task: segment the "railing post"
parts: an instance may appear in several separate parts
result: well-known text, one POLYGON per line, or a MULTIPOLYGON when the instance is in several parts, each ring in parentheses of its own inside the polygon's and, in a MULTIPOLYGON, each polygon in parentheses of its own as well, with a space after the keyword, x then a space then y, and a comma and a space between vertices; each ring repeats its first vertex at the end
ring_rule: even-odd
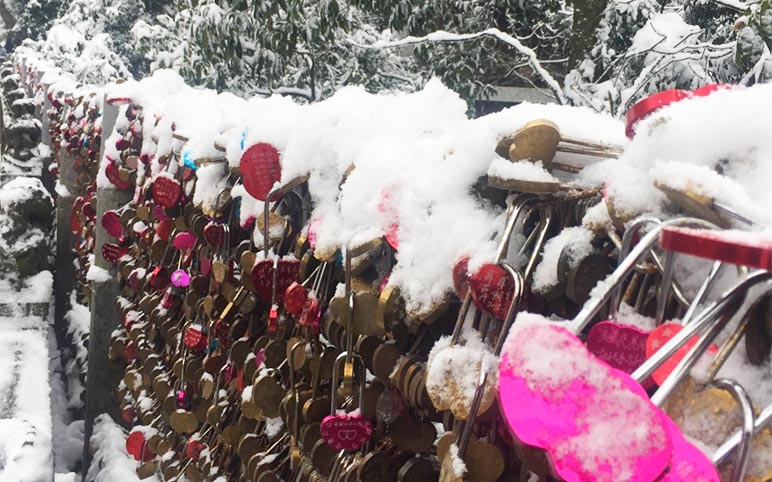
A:
MULTIPOLYGON (((120 420, 119 402, 115 395, 115 389, 121 378, 122 371, 111 364, 108 355, 111 334, 121 323, 121 319, 114 303, 119 294, 116 268, 102 257, 102 248, 109 238, 100 221, 105 211, 118 208, 130 201, 130 193, 105 186, 97 186, 97 217, 95 232, 94 265, 107 271, 111 276, 107 281, 92 281, 91 313, 90 332, 88 344, 88 365, 85 408, 84 447, 84 481, 91 461, 90 442, 95 418, 104 413, 108 413, 116 420, 120 420)), ((99 159, 103 157, 105 144, 112 132, 120 109, 105 102, 103 107, 102 128, 102 142, 99 159)))
POLYGON ((57 150, 59 187, 56 197, 56 249, 54 286, 55 297, 54 330, 60 347, 64 345, 67 329, 65 317, 70 308, 69 297, 74 287, 75 276, 74 257, 73 251, 76 245, 76 234, 72 233, 70 227, 70 218, 74 199, 76 194, 75 175, 73 168, 74 157, 68 153, 66 149, 51 145, 51 139, 48 129, 48 121, 46 113, 51 106, 47 96, 43 108, 43 136, 44 142, 52 151, 57 150))

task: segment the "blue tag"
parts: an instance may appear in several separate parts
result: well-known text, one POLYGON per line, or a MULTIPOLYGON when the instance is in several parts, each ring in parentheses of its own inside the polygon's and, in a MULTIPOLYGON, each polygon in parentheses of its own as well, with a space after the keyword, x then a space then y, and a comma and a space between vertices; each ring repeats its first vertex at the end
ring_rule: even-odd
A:
POLYGON ((186 166, 190 168, 195 171, 197 167, 193 161, 191 152, 189 151, 185 151, 182 156, 185 167, 186 166))
POLYGON ((247 133, 246 128, 242 133, 241 137, 240 146, 241 150, 243 151, 245 149, 245 145, 247 133))

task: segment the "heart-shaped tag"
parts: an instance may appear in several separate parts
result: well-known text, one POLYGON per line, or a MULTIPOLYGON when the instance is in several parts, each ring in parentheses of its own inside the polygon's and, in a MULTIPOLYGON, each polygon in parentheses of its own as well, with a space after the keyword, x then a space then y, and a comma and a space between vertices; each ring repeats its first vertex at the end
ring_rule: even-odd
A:
MULTIPOLYGON (((251 278, 256 294, 266 301, 272 301, 273 285, 273 260, 268 259, 261 261, 254 266, 251 273, 251 278)), ((288 287, 298 279, 299 261, 292 259, 283 259, 278 262, 278 271, 276 291, 276 302, 281 302, 288 287)))
POLYGON ((159 237, 159 238, 165 242, 169 242, 170 237, 172 232, 175 228, 174 220, 169 219, 164 219, 158 223, 156 229, 156 233, 159 237))
POLYGON ((401 186, 396 184, 392 184, 382 188, 380 201, 378 207, 379 211, 385 219, 384 236, 386 240, 393 249, 399 250, 399 229, 400 225, 399 220, 398 200, 396 198, 401 195, 401 186))
POLYGON ((305 287, 296 281, 287 287, 284 296, 284 306, 289 313, 295 316, 300 315, 303 311, 308 297, 308 293, 305 287))
POLYGON ((327 444, 336 451, 345 450, 357 450, 365 444, 372 434, 372 423, 361 414, 354 415, 344 414, 339 415, 329 415, 322 420, 321 427, 321 433, 322 437, 327 444))
POLYGON ((115 161, 111 161, 106 164, 105 169, 105 175, 109 182, 117 188, 121 190, 127 190, 132 187, 131 183, 120 178, 120 171, 119 167, 115 161))
POLYGON ((129 424, 133 424, 136 419, 137 415, 136 410, 134 407, 128 405, 121 410, 121 419, 129 424))
POLYGON ((248 148, 242 155, 239 168, 242 175, 243 183, 245 189, 249 195, 261 201, 265 201, 276 183, 281 180, 281 166, 279 152, 274 146, 266 143, 258 143, 248 148))
MULTIPOLYGON (((646 354, 647 358, 651 358, 659 349, 679 332, 684 328, 676 323, 666 323, 654 329, 647 338, 646 347, 646 354)), ((663 362, 658 369, 654 371, 652 377, 656 383, 661 385, 668 377, 686 355, 691 348, 700 340, 696 334, 669 358, 663 362)), ((711 345, 707 352, 715 354, 718 349, 715 345, 711 345)))
POLYGON ((118 238, 122 237, 123 231, 123 226, 121 222, 121 216, 117 211, 113 210, 108 210, 103 214, 102 221, 102 226, 105 230, 111 237, 118 238))
POLYGON ((299 317, 298 322, 301 326, 305 326, 312 327, 315 334, 318 334, 319 320, 321 313, 319 309, 319 300, 313 296, 307 296, 303 309, 299 317))
POLYGON ((686 440, 679 428, 670 418, 666 416, 664 421, 673 443, 673 452, 668 470, 665 474, 658 482, 719 482, 720 479, 715 467, 707 457, 698 449, 686 440))
POLYGON ((93 223, 96 218, 96 210, 93 199, 87 199, 85 203, 83 204, 82 209, 83 216, 89 221, 93 223))
POLYGON ((125 255, 128 254, 128 248, 119 245, 114 243, 105 243, 103 246, 101 251, 103 259, 104 259, 110 263, 115 264, 125 255))
POLYGON ((159 205, 165 208, 170 208, 175 206, 179 202, 182 190, 180 183, 171 177, 160 175, 153 181, 152 191, 154 201, 159 205))
POLYGON ((182 288, 186 287, 190 285, 190 280, 191 280, 190 276, 186 271, 181 269, 177 269, 172 273, 170 277, 172 285, 178 288, 182 288))
POLYGON ((131 146, 131 142, 129 139, 123 138, 119 138, 116 142, 115 146, 118 151, 123 151, 127 149, 131 146))
MULTIPOLYGON (((593 326, 588 333, 586 344, 588 351, 611 366, 628 374, 632 373, 647 360, 646 345, 649 333, 632 326, 627 326, 611 321, 603 321, 593 326)), ((653 380, 649 379, 643 384, 644 390, 654 386, 653 380)))
POLYGON ((202 351, 207 347, 208 341, 207 337, 203 332, 203 327, 199 324, 192 324, 185 329, 183 335, 183 342, 186 347, 194 351, 202 351))
POLYGON ((514 281, 510 275, 502 268, 496 264, 485 264, 469 279, 469 287, 475 304, 482 310, 491 315, 495 318, 501 320, 505 319, 514 295, 514 281))
POLYGON ((468 270, 469 256, 462 256, 453 264, 452 276, 454 288, 456 292, 461 299, 465 298, 469 289, 469 279, 468 270))
POLYGON ((148 446, 144 433, 138 430, 135 430, 129 434, 126 440, 126 450, 129 455, 133 456, 136 461, 146 462, 152 460, 156 455, 148 446))
POLYGON ((652 482, 662 475, 669 464, 672 452, 672 444, 662 412, 651 403, 642 387, 626 374, 607 365, 590 354, 578 338, 563 328, 543 322, 532 324, 520 315, 506 342, 499 367, 499 399, 503 415, 514 436, 524 444, 546 451, 559 478, 569 482, 616 482, 620 480, 631 482, 652 482))
POLYGON ((126 345, 124 349, 124 357, 127 363, 133 362, 136 358, 136 346, 133 341, 129 341, 126 345))
POLYGON ((201 452, 208 448, 205 443, 198 439, 191 438, 186 442, 185 451, 186 456, 191 459, 196 461, 200 458, 201 452))
POLYGON ((175 248, 181 251, 193 249, 197 238, 193 233, 187 232, 182 232, 177 234, 174 238, 173 244, 175 248))
POLYGON ((212 247, 216 248, 221 247, 225 244, 225 225, 211 222, 204 227, 203 233, 205 241, 212 247))

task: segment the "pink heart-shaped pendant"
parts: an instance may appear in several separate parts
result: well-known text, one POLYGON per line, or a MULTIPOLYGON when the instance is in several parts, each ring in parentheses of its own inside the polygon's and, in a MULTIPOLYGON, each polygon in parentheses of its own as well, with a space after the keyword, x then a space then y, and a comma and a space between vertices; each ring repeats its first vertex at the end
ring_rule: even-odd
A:
POLYGON ((170 276, 171 282, 175 287, 182 288, 190 286, 190 275, 185 271, 181 269, 177 269, 170 276))
POLYGON ((686 440, 678 427, 669 417, 665 416, 664 421, 673 443, 673 452, 668 470, 664 476, 656 482, 719 482, 720 479, 715 467, 709 459, 698 449, 686 440))
POLYGON ((321 427, 321 433, 322 437, 327 444, 336 451, 345 450, 357 450, 365 444, 372 434, 372 423, 362 415, 338 414, 340 415, 329 415, 322 420, 321 427))
MULTIPOLYGON (((273 287, 273 260, 262 260, 254 266, 251 274, 251 278, 256 294, 266 301, 272 301, 273 287)), ((281 302, 285 293, 289 286, 297 280, 299 268, 299 261, 295 260, 280 260, 278 263, 278 271, 276 291, 276 302, 281 302)))
POLYGON ((501 320, 505 319, 514 295, 514 282, 511 276, 502 268, 496 264, 485 264, 469 279, 469 286, 474 302, 480 309, 491 315, 495 318, 501 320))
POLYGON ((173 244, 175 248, 181 251, 193 249, 197 238, 193 233, 187 232, 182 232, 177 234, 174 238, 173 244))
POLYGON ((258 143, 248 148, 242 155, 240 163, 240 171, 242 175, 243 183, 245 189, 249 195, 261 201, 265 201, 276 183, 281 180, 281 166, 279 152, 274 146, 266 143, 258 143))
POLYGON ((159 175, 153 182, 152 191, 154 201, 161 206, 166 208, 170 208, 176 205, 179 201, 182 190, 180 183, 170 177, 159 175))
POLYGON ((121 217, 116 210, 108 210, 103 214, 102 221, 102 225, 105 230, 111 237, 118 238, 122 237, 123 231, 123 227, 121 221, 121 217))
POLYGON ((499 400, 504 417, 515 438, 527 445, 545 450, 558 477, 568 482, 616 482, 622 480, 630 482, 652 482, 662 475, 671 460, 672 444, 663 415, 649 400, 645 391, 626 374, 607 365, 590 354, 579 339, 564 328, 544 323, 522 325, 512 331, 505 345, 499 368, 499 400))
MULTIPOLYGON (((636 369, 646 361, 646 343, 649 333, 632 326, 623 325, 612 321, 603 321, 593 326, 588 333, 586 344, 588 351, 611 366, 631 375, 636 369)), ((650 379, 643 384, 644 389, 651 388, 655 383, 650 379)))

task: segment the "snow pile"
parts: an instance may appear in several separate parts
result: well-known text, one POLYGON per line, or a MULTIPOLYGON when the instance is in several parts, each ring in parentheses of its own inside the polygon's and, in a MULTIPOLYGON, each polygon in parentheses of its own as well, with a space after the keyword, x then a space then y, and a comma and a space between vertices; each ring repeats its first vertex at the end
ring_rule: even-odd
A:
MULTIPOLYGON (((117 481, 126 482, 139 481, 136 471, 138 464, 125 450, 126 436, 122 429, 107 415, 101 415, 96 419, 91 444, 92 450, 94 451, 92 461, 85 479, 90 482, 112 482, 117 481)), ((156 476, 145 480, 156 481, 156 476)))

